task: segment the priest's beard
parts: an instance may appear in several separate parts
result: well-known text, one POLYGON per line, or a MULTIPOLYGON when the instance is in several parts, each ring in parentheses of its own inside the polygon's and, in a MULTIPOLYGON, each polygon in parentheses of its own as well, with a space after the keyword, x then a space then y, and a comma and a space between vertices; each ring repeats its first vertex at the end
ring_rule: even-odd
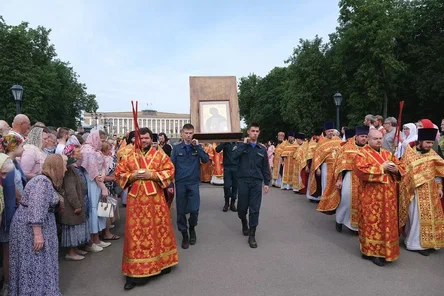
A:
POLYGON ((418 150, 421 154, 425 154, 429 152, 430 152, 431 148, 427 149, 423 148, 420 144, 418 147, 417 145, 417 152, 418 150))
POLYGON ((145 153, 149 151, 151 147, 151 145, 146 146, 148 147, 143 148, 143 152, 145 153))

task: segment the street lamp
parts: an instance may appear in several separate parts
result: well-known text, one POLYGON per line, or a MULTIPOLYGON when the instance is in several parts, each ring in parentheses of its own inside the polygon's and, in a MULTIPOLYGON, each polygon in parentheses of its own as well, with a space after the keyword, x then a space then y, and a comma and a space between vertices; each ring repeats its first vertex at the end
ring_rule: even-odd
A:
POLYGON ((13 85, 10 90, 11 90, 13 96, 16 103, 16 114, 20 114, 20 105, 22 100, 23 92, 23 87, 19 85, 13 85))
POLYGON ((343 96, 338 92, 339 93, 334 94, 334 96, 333 96, 336 107, 336 117, 337 129, 340 130, 340 114, 339 112, 341 103, 342 103, 343 96))

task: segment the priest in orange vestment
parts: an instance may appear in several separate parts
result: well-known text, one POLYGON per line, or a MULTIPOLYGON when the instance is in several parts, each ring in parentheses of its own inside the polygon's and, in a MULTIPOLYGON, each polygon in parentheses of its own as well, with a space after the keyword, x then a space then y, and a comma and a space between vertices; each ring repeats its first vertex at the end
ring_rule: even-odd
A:
POLYGON ((210 159, 210 161, 206 163, 201 162, 200 166, 201 170, 201 182, 208 183, 210 183, 212 178, 213 163, 214 153, 215 152, 213 148, 207 143, 205 143, 203 148, 205 152, 209 155, 210 159))
POLYGON ((292 190, 292 185, 294 160, 293 156, 299 146, 295 140, 296 132, 289 132, 287 135, 288 139, 288 143, 284 148, 281 155, 283 163, 283 167, 282 180, 281 189, 286 190, 292 190))
POLYGON ((126 218, 122 270, 127 279, 125 286, 125 291, 134 288, 136 284, 145 284, 149 277, 156 275, 169 273, 172 266, 178 264, 178 252, 169 209, 164 196, 164 189, 173 181, 175 170, 174 165, 166 154, 152 147, 152 132, 147 128, 140 128, 141 150, 133 148, 132 152, 123 156, 115 171, 116 179, 121 188, 129 188, 126 212, 126 218))
POLYGON ((412 148, 408 144, 401 160, 401 166, 405 169, 400 186, 400 215, 399 220, 400 226, 405 226, 405 238, 404 242, 408 250, 415 251, 424 256, 429 256, 430 252, 435 249, 444 247, 444 215, 441 203, 443 196, 442 179, 444 176, 444 160, 432 149, 436 138, 437 129, 433 128, 422 128, 418 130, 418 140, 417 145, 412 148))
POLYGON ((307 163, 305 159, 305 155, 308 149, 309 142, 305 140, 305 135, 298 132, 297 139, 299 146, 295 153, 293 155, 293 171, 292 188, 295 193, 306 194, 306 188, 308 179, 308 175, 306 169, 307 163))
POLYGON ((300 167, 302 168, 305 167, 306 173, 308 176, 307 184, 305 184, 306 198, 311 202, 316 202, 320 200, 321 191, 320 186, 320 177, 314 175, 316 179, 317 186, 318 184, 317 189, 314 194, 310 194, 311 174, 310 174, 314 156, 317 146, 318 141, 319 141, 323 134, 323 128, 320 129, 315 131, 315 132, 308 144, 306 152, 304 153, 304 157, 301 161, 306 163, 301 163, 300 167))
POLYGON ((378 266, 384 266, 385 261, 396 261, 400 254, 398 224, 398 195, 396 181, 399 171, 398 165, 399 161, 388 151, 382 148, 383 137, 381 132, 371 128, 368 138, 368 144, 356 156, 353 171, 361 181, 362 187, 362 192, 358 202, 358 220, 360 247, 363 258, 371 261, 378 266))
POLYGON ((278 143, 274 152, 273 164, 272 177, 272 186, 280 188, 282 184, 282 168, 283 162, 281 156, 282 153, 284 148, 287 144, 287 141, 285 141, 285 133, 283 132, 279 132, 278 135, 278 143))
MULTIPOLYGON (((324 125, 324 136, 319 139, 314 155, 311 168, 310 177, 310 195, 314 195, 317 190, 318 185, 316 176, 321 176, 321 196, 323 195, 325 190, 330 183, 334 182, 334 164, 336 156, 336 151, 340 149, 342 141, 340 138, 334 135, 335 131, 333 122, 325 122, 324 125)), ((319 201, 321 198, 316 199, 319 201)))
POLYGON ((223 185, 224 183, 224 177, 223 156, 223 152, 216 152, 215 148, 217 147, 217 143, 213 143, 212 147, 213 151, 213 154, 211 159, 213 164, 212 169, 212 175, 211 184, 216 185, 223 185))
POLYGON ((361 191, 361 186, 359 178, 353 172, 353 168, 356 156, 367 143, 367 139, 369 131, 369 126, 360 126, 350 130, 345 130, 346 141, 337 153, 334 168, 334 182, 330 183, 323 195, 317 210, 324 213, 336 213, 336 230, 341 233, 343 225, 356 233, 358 230, 358 211, 357 206, 361 191))

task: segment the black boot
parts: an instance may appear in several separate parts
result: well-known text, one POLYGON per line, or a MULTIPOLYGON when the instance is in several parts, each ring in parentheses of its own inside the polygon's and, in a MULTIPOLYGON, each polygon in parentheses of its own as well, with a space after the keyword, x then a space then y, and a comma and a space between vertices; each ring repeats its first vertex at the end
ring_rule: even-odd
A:
POLYGON ((189 244, 191 245, 195 245, 196 243, 197 238, 196 235, 195 229, 194 227, 190 227, 189 231, 190 233, 190 239, 189 244))
POLYGON ((249 235, 248 242, 251 248, 257 248, 257 241, 256 243, 255 237, 256 227, 251 227, 249 233, 249 235))
POLYGON ((424 249, 426 250, 419 250, 418 253, 424 256, 429 256, 430 254, 430 250, 428 249, 424 249))
POLYGON ((130 279, 132 278, 126 277, 126 282, 124 286, 124 290, 130 290, 132 289, 137 285, 134 283, 135 282, 130 279))
POLYGON ((227 198, 225 198, 225 203, 223 208, 223 212, 227 212, 229 207, 229 199, 227 198))
POLYGON ((336 226, 335 226, 337 231, 340 232, 342 232, 342 224, 336 222, 336 226))
POLYGON ((246 218, 242 218, 244 219, 241 219, 242 225, 242 231, 244 236, 248 236, 249 235, 249 231, 248 222, 246 218))
POLYGON ((237 212, 237 209, 235 204, 236 200, 232 198, 231 197, 231 201, 230 210, 233 212, 237 212))
POLYGON ((183 236, 181 247, 184 249, 188 249, 190 244, 189 237, 187 232, 182 232, 182 236, 183 236))
POLYGON ((169 274, 170 273, 172 268, 170 267, 165 269, 164 268, 161 272, 161 275, 169 274))
POLYGON ((382 258, 377 257, 369 256, 362 254, 362 258, 368 260, 372 261, 374 264, 381 267, 385 265, 385 260, 382 258))

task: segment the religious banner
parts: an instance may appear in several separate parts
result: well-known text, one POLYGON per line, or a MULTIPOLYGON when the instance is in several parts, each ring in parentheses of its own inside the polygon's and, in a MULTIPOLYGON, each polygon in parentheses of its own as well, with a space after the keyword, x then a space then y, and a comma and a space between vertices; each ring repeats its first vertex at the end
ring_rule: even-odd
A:
POLYGON ((195 138, 203 142, 211 142, 215 141, 220 142, 240 140, 242 136, 240 125, 240 119, 237 92, 236 76, 203 76, 201 77, 190 77, 190 106, 191 122, 195 128, 195 138))

